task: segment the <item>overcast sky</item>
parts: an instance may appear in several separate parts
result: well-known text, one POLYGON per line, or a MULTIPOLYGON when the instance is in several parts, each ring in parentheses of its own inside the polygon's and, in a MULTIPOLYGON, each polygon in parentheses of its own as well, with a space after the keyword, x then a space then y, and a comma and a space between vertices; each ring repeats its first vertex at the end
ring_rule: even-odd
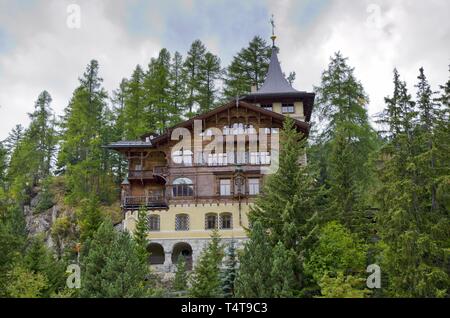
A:
POLYGON ((269 21, 271 14, 275 15, 280 52, 279 56, 284 72, 296 71, 295 89, 310 91, 320 83, 320 74, 327 66, 330 55, 339 50, 349 58, 350 65, 354 67, 357 78, 362 82, 370 98, 369 112, 372 116, 383 108, 383 98, 392 92, 392 70, 396 66, 412 90, 419 70, 422 65, 434 89, 447 80, 450 61, 450 0, 273 0, 203 0, 126 1, 112 0, 0 0, 0 140, 4 139, 12 127, 19 123, 28 125, 27 113, 32 111, 35 99, 42 90, 48 90, 53 98, 52 108, 60 115, 66 106, 88 62, 95 57, 99 62, 105 88, 110 92, 116 88, 123 77, 129 77, 136 64, 147 65, 151 57, 155 57, 161 48, 166 47, 172 52, 177 50, 185 54, 193 40, 201 39, 211 51, 221 57, 223 66, 227 66, 232 57, 256 35, 269 39, 271 31, 269 21), (67 23, 74 11, 69 10, 71 4, 77 4, 81 10, 80 28, 70 28, 67 23))

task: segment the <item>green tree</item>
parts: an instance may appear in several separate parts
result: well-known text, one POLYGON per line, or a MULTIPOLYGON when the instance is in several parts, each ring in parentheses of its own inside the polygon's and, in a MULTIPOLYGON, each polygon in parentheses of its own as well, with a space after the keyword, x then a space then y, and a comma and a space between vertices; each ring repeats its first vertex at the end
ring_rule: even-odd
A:
POLYGON ((99 204, 98 200, 94 195, 91 198, 83 200, 80 207, 77 212, 77 216, 78 222, 80 229, 80 238, 83 242, 92 237, 104 220, 104 216, 99 208, 99 204))
POLYGON ((173 285, 173 289, 176 291, 186 291, 188 288, 188 281, 189 277, 187 271, 186 261, 184 255, 179 255, 176 267, 176 271, 173 285))
POLYGON ((148 243, 149 243, 147 238, 148 234, 148 225, 149 227, 147 211, 144 205, 138 210, 138 218, 133 236, 134 241, 136 242, 138 251, 143 264, 148 264, 149 253, 147 249, 148 243))
POLYGON ((281 241, 287 251, 295 252, 295 259, 292 263, 297 282, 296 286, 300 289, 305 288, 302 265, 305 255, 312 243, 313 235, 317 220, 317 214, 316 199, 318 192, 312 172, 308 167, 299 163, 300 159, 304 157, 306 141, 301 134, 297 132, 292 118, 286 118, 280 137, 280 151, 277 171, 266 179, 262 194, 256 199, 255 204, 251 209, 249 216, 252 222, 259 221, 264 229, 270 232, 270 242, 272 249, 281 241))
MULTIPOLYGON (((439 205, 439 190, 436 191, 435 204, 433 209, 433 184, 438 185, 438 180, 448 179, 448 175, 440 175, 439 170, 432 166, 432 153, 439 154, 438 150, 429 152, 431 146, 421 138, 427 135, 427 128, 440 131, 432 126, 440 126, 439 122, 426 114, 426 110, 436 109, 430 102, 430 92, 422 71, 419 76, 418 103, 414 103, 407 91, 405 82, 400 81, 398 72, 394 70, 394 95, 385 99, 387 104, 381 120, 388 125, 387 143, 380 151, 380 167, 377 172, 382 184, 377 194, 380 206, 377 216, 378 233, 382 241, 381 265, 387 278, 386 295, 404 297, 443 297, 448 294, 449 277, 448 266, 449 223, 448 210, 439 205), (427 172, 431 173, 428 177, 422 178, 427 172), (395 113, 395 118, 388 117, 395 113), (427 181, 427 187, 422 183, 427 181)), ((443 173, 449 172, 444 168, 443 173)))
POLYGON ((328 190, 327 220, 338 220, 352 230, 367 234, 367 219, 365 211, 370 199, 370 194, 367 190, 372 181, 371 174, 368 174, 369 155, 376 149, 376 135, 369 123, 367 111, 368 98, 361 83, 354 77, 354 69, 349 66, 346 59, 339 51, 331 59, 327 69, 322 74, 321 85, 315 89, 317 95, 316 110, 321 123, 318 137, 324 165, 321 167, 325 185, 328 190))
POLYGON ((141 67, 137 65, 130 79, 126 81, 124 93, 123 119, 124 133, 123 137, 127 140, 137 140, 142 135, 148 131, 149 129, 146 116, 147 109, 146 108, 146 93, 144 87, 144 82, 145 74, 141 67))
POLYGON ((342 225, 335 221, 331 221, 322 227, 318 235, 318 240, 304 264, 305 271, 308 275, 312 276, 318 284, 324 276, 333 277, 337 277, 338 273, 343 273, 347 276, 348 275, 360 276, 365 274, 367 246, 356 234, 352 233, 342 225))
POLYGON ((119 232, 114 229, 110 221, 106 220, 99 228, 92 239, 85 243, 81 254, 82 272, 83 282, 79 293, 81 297, 102 298, 100 297, 113 298, 142 297, 148 294, 145 284, 145 278, 148 273, 147 265, 142 264, 140 259, 136 244, 126 232, 119 232))
POLYGON ((183 65, 184 63, 182 55, 178 52, 175 52, 173 56, 171 65, 170 66, 170 81, 169 94, 171 102, 170 102, 176 111, 177 114, 183 114, 186 109, 186 104, 187 92, 185 75, 186 75, 183 71, 183 65))
POLYGON ((65 110, 65 114, 62 121, 62 139, 58 156, 58 167, 60 173, 64 172, 67 183, 68 200, 72 203, 94 194, 99 198, 101 202, 109 203, 112 197, 113 187, 110 165, 110 156, 108 151, 101 146, 108 144, 111 135, 110 128, 107 122, 106 91, 101 87, 102 79, 98 76, 99 66, 97 61, 92 60, 80 80, 80 85, 75 91, 69 105, 65 110))
POLYGON ((217 230, 214 230, 211 236, 211 240, 203 251, 191 276, 191 287, 189 291, 190 296, 196 298, 213 298, 222 297, 220 270, 223 254, 223 249, 220 243, 220 237, 217 230))
POLYGON ((165 129, 178 122, 179 118, 178 108, 171 103, 170 91, 171 87, 171 75, 170 71, 171 65, 171 57, 169 51, 166 49, 162 49, 156 59, 152 59, 147 72, 145 76, 144 85, 146 92, 146 102, 149 107, 146 114, 147 118, 146 122, 148 127, 146 127, 147 132, 151 128, 155 130, 159 133, 163 133, 165 129))
POLYGON ((43 274, 39 273, 35 273, 18 264, 17 263, 7 274, 9 283, 6 288, 6 293, 9 297, 16 298, 39 298, 44 296, 43 292, 47 287, 47 279, 43 274))
POLYGON ((24 263, 27 269, 37 275, 43 275, 46 280, 46 286, 41 291, 42 297, 50 297, 51 295, 63 290, 65 286, 66 282, 65 268, 63 262, 56 259, 53 251, 46 247, 42 237, 38 237, 32 238, 26 251, 25 252, 24 263))
POLYGON ((224 268, 222 272, 222 286, 223 294, 225 298, 233 298, 235 293, 235 283, 238 270, 238 261, 237 257, 235 243, 233 239, 229 244, 226 250, 224 268))
POLYGON ((272 292, 273 286, 271 278, 272 262, 272 247, 269 241, 268 235, 259 221, 255 221, 249 234, 249 239, 245 244, 243 252, 239 257, 240 265, 235 284, 235 296, 239 298, 265 298, 272 297, 272 292))
POLYGON ((271 280, 273 283, 273 292, 272 297, 283 298, 289 297, 293 297, 298 289, 299 291, 298 281, 294 272, 294 264, 296 257, 295 252, 291 250, 287 250, 282 242, 280 240, 273 250, 273 262, 271 274, 271 280))
POLYGON ((263 83, 268 70, 268 67, 272 50, 265 40, 258 36, 255 36, 249 43, 248 47, 244 48, 235 56, 227 69, 224 84, 224 95, 226 99, 233 99, 241 95, 251 92, 251 88, 254 84, 259 89, 263 83))
POLYGON ((222 70, 219 57, 209 52, 207 52, 204 57, 204 61, 200 64, 199 73, 199 85, 198 94, 199 108, 199 112, 202 113, 209 111, 214 108, 216 102, 218 90, 217 85, 217 81, 221 78, 222 70))
POLYGON ((199 103, 198 98, 198 94, 200 86, 200 82, 201 66, 204 62, 206 52, 206 48, 203 43, 199 40, 195 40, 191 45, 184 63, 183 68, 183 76, 186 81, 187 97, 186 101, 187 111, 188 109, 187 116, 189 117, 193 115, 194 106, 199 103))

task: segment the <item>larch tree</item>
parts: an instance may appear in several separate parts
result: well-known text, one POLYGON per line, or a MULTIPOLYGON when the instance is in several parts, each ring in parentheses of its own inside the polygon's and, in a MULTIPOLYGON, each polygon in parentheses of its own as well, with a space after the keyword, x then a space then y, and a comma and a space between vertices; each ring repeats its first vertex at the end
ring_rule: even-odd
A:
POLYGON ((200 40, 195 40, 192 44, 187 54, 183 67, 183 75, 185 79, 186 83, 187 95, 186 104, 188 112, 186 114, 189 118, 193 114, 195 106, 199 104, 198 96, 200 87, 201 66, 204 62, 206 52, 206 48, 200 40))
POLYGON ((222 72, 221 63, 219 57, 209 52, 207 52, 204 57, 204 60, 201 64, 199 70, 199 86, 198 93, 199 109, 199 113, 203 113, 209 111, 214 108, 218 95, 217 81, 221 78, 222 72))
POLYGON ((233 59, 226 71, 224 82, 224 97, 229 100, 250 92, 252 86, 256 86, 259 89, 263 83, 268 70, 268 67, 272 50, 265 40, 258 36, 255 36, 249 43, 247 47, 243 48, 233 59))

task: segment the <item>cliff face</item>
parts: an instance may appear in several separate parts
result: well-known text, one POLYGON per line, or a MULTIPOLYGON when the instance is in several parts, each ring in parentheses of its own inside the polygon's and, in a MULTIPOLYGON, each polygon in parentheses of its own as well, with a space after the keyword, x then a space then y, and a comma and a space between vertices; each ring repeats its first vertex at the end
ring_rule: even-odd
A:
MULTIPOLYGON (((56 253, 61 254, 66 247, 73 245, 79 240, 79 228, 77 220, 77 208, 64 203, 64 194, 63 189, 54 186, 51 191, 50 200, 48 194, 40 189, 34 189, 33 197, 30 201, 29 205, 25 205, 23 209, 28 236, 43 236, 45 242, 48 247, 54 249, 56 253)), ((120 228, 122 215, 119 203, 117 202, 110 206, 102 206, 101 209, 104 213, 112 218, 114 224, 117 224, 120 228)))

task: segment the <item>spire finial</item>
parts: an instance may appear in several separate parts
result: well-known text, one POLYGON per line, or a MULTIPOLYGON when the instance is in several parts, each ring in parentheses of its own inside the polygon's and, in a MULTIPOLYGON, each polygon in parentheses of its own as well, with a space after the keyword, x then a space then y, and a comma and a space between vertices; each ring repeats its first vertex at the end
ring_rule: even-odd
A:
POLYGON ((272 34, 271 38, 273 43, 273 47, 275 47, 275 42, 276 38, 275 31, 275 26, 274 15, 272 14, 270 22, 272 27, 272 34))

